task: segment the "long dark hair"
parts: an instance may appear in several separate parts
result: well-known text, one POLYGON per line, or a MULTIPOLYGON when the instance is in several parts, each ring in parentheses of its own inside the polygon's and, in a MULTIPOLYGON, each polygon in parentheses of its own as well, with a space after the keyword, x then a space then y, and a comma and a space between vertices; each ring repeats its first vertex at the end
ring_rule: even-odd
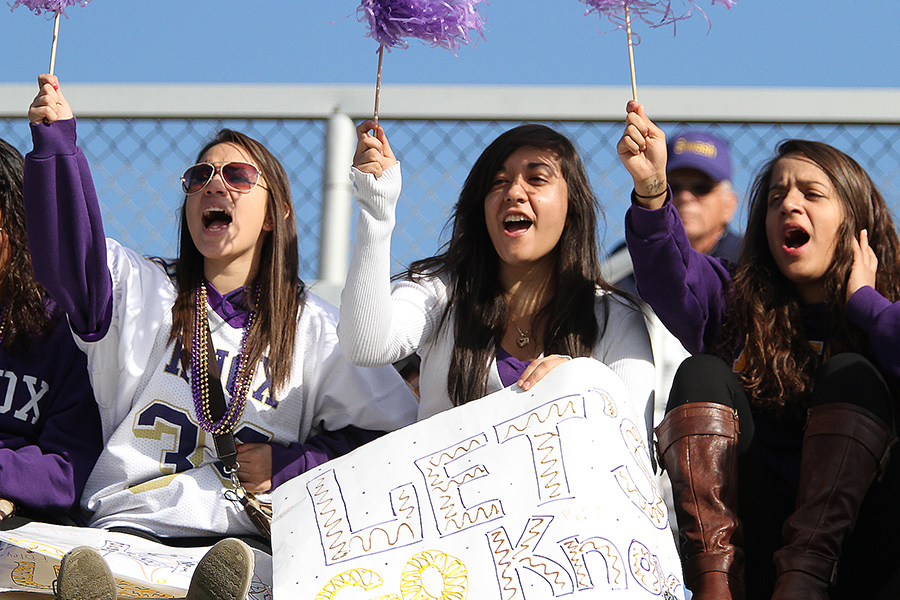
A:
POLYGON ((605 328, 607 315, 600 324, 595 317, 596 289, 613 290, 601 277, 596 234, 599 205, 590 185, 579 155, 571 141, 551 128, 537 124, 525 124, 503 133, 486 148, 475 163, 465 182, 451 217, 452 229, 451 239, 440 254, 415 262, 400 276, 412 279, 448 275, 452 281, 449 301, 441 320, 441 327, 446 326, 450 314, 455 313, 455 346, 448 374, 448 392, 454 406, 482 397, 486 392, 489 366, 507 326, 509 310, 499 278, 499 258, 490 238, 485 221, 484 202, 496 174, 508 157, 521 147, 530 147, 551 151, 559 157, 562 174, 568 186, 568 208, 566 222, 557 247, 554 292, 550 301, 536 316, 536 322, 544 324, 544 352, 588 357, 605 328))
MULTIPOLYGON (((260 253, 260 262, 255 284, 259 286, 258 301, 255 307, 257 314, 248 336, 249 358, 248 373, 252 373, 264 352, 268 349, 267 366, 272 395, 287 382, 292 368, 296 328, 306 291, 298 275, 299 261, 296 226, 288 178, 281 164, 262 144, 246 135, 229 129, 223 129, 199 151, 197 158, 198 163, 213 146, 231 143, 247 152, 261 171, 268 187, 267 221, 272 224, 273 230, 266 233, 260 253), (285 218, 285 206, 288 210, 285 218)), ((198 286, 204 283, 204 258, 195 245, 188 228, 185 198, 180 215, 179 258, 175 267, 177 296, 173 311, 172 339, 180 338, 186 350, 191 349, 195 307, 195 294, 198 286)), ((183 355, 187 364, 191 352, 185 351, 183 355)), ((248 291, 251 304, 254 295, 248 291)))
POLYGON ((35 280, 27 241, 22 194, 24 158, 16 149, 0 138, 0 214, 2 218, 2 228, 6 238, 7 259, 4 264, 0 264, 0 297, 3 303, 3 320, 6 324, 2 342, 4 347, 10 350, 22 339, 23 334, 44 334, 50 329, 51 321, 45 302, 46 292, 35 280))
POLYGON ((867 335, 847 320, 844 314, 846 287, 853 261, 852 243, 862 229, 867 229, 869 242, 878 259, 876 290, 892 302, 900 299, 900 273, 898 269, 900 246, 892 218, 883 198, 865 170, 849 156, 824 143, 801 140, 787 140, 780 144, 774 157, 763 167, 752 188, 747 228, 744 243, 730 293, 730 306, 720 336, 723 355, 743 350, 743 367, 740 377, 755 406, 768 409, 801 408, 811 386, 820 359, 810 345, 801 320, 801 300, 795 287, 779 269, 769 249, 765 225, 771 176, 776 162, 785 156, 796 155, 810 160, 826 173, 842 205, 844 217, 840 226, 832 263, 825 276, 826 307, 831 354, 852 350, 873 358, 867 335))

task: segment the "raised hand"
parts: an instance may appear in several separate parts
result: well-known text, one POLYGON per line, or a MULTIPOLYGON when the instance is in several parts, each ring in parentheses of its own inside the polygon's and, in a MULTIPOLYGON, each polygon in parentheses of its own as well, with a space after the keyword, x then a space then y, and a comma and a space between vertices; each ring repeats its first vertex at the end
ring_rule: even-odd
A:
POLYGON ((646 116, 644 106, 634 101, 630 101, 627 106, 626 128, 617 146, 617 152, 623 164, 632 176, 638 202, 648 208, 659 208, 664 203, 666 196, 666 162, 667 158, 665 134, 646 116))
POLYGON ((352 165, 362 172, 372 174, 377 178, 381 176, 383 172, 398 162, 392 151, 389 143, 382 127, 373 120, 369 120, 364 122, 357 127, 358 143, 352 165))
POLYGON ((60 90, 58 77, 52 75, 42 74, 38 80, 40 89, 28 110, 28 116, 31 123, 42 123, 49 124, 59 120, 65 120, 73 118, 73 113, 68 103, 60 90))

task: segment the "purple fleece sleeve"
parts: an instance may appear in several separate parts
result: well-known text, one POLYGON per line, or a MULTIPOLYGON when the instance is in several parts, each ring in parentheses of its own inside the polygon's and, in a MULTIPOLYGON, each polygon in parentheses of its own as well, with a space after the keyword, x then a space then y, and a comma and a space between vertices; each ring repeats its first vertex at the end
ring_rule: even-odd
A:
POLYGON ((900 353, 897 348, 900 343, 900 302, 892 303, 873 288, 869 286, 864 286, 855 292, 848 301, 845 309, 847 318, 868 334, 875 355, 882 368, 894 376, 900 377, 900 353))
POLYGON ((83 338, 89 340, 103 338, 111 322, 111 280, 107 265, 105 239, 98 200, 85 155, 76 144, 76 121, 72 119, 48 124, 31 124, 34 149, 26 155, 23 192, 29 245, 36 279, 46 287, 52 297, 69 316, 72 327, 83 338))
POLYGON ((0 419, 0 496, 12 501, 31 515, 45 515, 56 519, 66 514, 78 522, 82 521, 78 501, 93 466, 102 449, 102 437, 99 413, 88 378, 85 355, 75 345, 65 319, 61 319, 54 330, 43 340, 34 340, 26 360, 5 354, 6 392, 14 391, 13 405, 17 410, 11 410, 0 419), (26 405, 26 400, 33 395, 36 406, 26 405), (37 384, 27 386, 29 379, 37 380, 37 384), (8 375, 18 373, 18 380, 8 375))
POLYGON ((332 459, 343 455, 383 435, 386 432, 365 430, 351 425, 337 431, 325 431, 308 439, 305 443, 294 443, 286 447, 279 444, 272 444, 273 475, 272 480, 273 489, 292 478, 332 459))
POLYGON ((634 273, 640 297, 652 307, 663 323, 681 342, 687 350, 693 354, 707 352, 711 349, 726 309, 725 290, 731 279, 724 261, 696 252, 690 245, 679 217, 669 201, 661 209, 651 210, 633 204, 626 214, 626 241, 634 266, 634 273))

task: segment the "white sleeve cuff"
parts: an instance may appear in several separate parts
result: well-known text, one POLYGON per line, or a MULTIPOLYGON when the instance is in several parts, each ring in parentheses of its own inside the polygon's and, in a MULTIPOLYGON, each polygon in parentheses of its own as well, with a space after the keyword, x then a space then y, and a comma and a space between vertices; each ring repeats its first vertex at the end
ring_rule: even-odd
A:
POLYGON ((363 173, 355 167, 351 167, 350 177, 354 196, 359 203, 361 208, 369 212, 378 219, 385 219, 393 215, 401 190, 402 182, 400 163, 395 163, 378 178, 369 173, 363 173))

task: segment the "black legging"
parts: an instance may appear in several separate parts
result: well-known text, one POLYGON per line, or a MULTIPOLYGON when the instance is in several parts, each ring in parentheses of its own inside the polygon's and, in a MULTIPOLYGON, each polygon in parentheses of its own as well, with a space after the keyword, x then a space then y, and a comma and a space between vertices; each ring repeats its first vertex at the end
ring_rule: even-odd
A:
MULTIPOLYGON (((697 355, 685 360, 676 372, 666 411, 689 402, 712 402, 725 405, 737 411, 739 420, 739 499, 738 514, 744 524, 744 546, 746 561, 747 600, 769 600, 776 580, 772 555, 782 546, 781 526, 794 509, 800 471, 804 418, 753 409, 740 382, 728 364, 711 355, 697 355)), ((900 540, 900 459, 890 463, 883 479, 872 485, 861 508, 859 521, 844 547, 836 589, 831 598, 898 598, 897 589, 887 582, 892 578, 900 582, 900 553, 895 544, 886 545, 883 540, 900 540)), ((893 423, 893 401, 888 384, 875 366, 860 354, 847 353, 834 356, 819 368, 809 400, 809 408, 828 403, 851 403, 866 409, 885 423, 893 423)))

